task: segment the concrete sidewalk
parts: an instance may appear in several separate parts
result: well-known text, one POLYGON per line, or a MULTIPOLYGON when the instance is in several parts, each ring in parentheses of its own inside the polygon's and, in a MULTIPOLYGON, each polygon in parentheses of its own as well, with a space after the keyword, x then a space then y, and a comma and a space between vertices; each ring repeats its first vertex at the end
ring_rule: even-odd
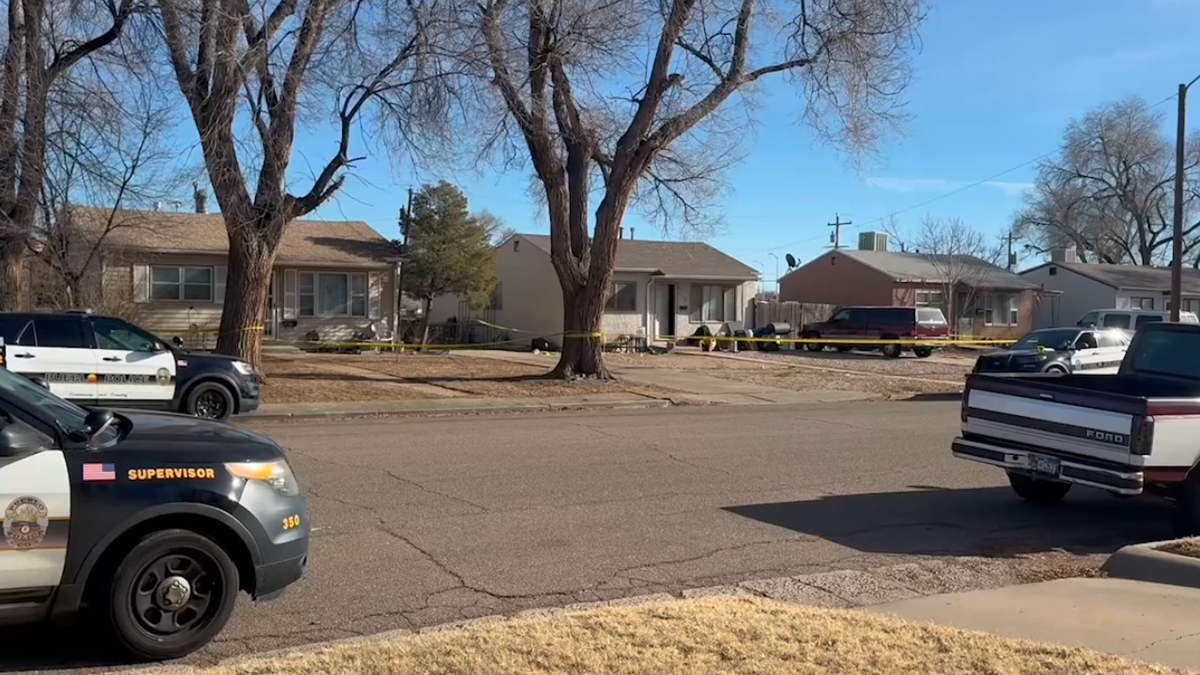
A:
POLYGON ((869 607, 873 611, 965 629, 984 631, 1004 636, 1080 647, 1178 668, 1200 670, 1200 590, 1113 578, 1072 578, 1039 583, 902 600, 869 607))
POLYGON ((511 398, 455 397, 431 399, 408 399, 353 402, 288 403, 264 404, 255 412, 233 418, 238 421, 282 419, 325 418, 383 415, 410 415, 419 416, 434 415, 533 412, 569 409, 592 409, 646 407, 668 407, 671 401, 628 393, 613 393, 576 396, 511 398))

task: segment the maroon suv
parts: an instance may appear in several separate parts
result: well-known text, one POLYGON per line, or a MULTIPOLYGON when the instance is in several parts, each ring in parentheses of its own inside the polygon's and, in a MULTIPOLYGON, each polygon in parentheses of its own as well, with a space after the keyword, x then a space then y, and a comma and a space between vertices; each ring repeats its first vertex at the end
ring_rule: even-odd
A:
MULTIPOLYGON (((856 349, 875 350, 873 345, 838 344, 838 340, 908 340, 946 340, 949 336, 949 325, 940 309, 928 307, 905 307, 885 306, 881 307, 842 307, 837 309, 828 321, 806 325, 801 334, 802 339, 829 340, 825 342, 804 343, 809 351, 821 351, 826 346, 832 346, 841 351, 856 349)), ((897 357, 909 347, 898 344, 886 344, 878 347, 883 354, 890 357, 897 357)), ((923 345, 910 348, 915 355, 922 358, 930 356, 934 348, 923 345)))

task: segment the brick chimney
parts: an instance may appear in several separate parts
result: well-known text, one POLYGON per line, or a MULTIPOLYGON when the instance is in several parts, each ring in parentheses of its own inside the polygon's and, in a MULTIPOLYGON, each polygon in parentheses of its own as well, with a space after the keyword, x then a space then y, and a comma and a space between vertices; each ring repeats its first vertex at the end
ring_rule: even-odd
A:
POLYGON ((193 183, 194 191, 194 205, 195 213, 199 214, 203 214, 207 213, 207 195, 205 191, 199 187, 198 183, 193 183))

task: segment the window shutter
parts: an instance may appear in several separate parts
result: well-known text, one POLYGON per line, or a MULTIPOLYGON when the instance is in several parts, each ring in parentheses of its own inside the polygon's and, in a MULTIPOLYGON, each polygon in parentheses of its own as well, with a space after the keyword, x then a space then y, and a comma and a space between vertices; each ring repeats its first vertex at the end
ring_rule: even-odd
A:
POLYGON ((226 291, 227 272, 228 270, 226 266, 216 266, 214 269, 214 284, 213 293, 214 303, 219 304, 223 304, 226 291))
POLYGON ((297 318, 297 281, 296 270, 292 269, 288 269, 284 271, 284 289, 283 318, 286 320, 292 320, 297 318))
POLYGON ((377 272, 370 272, 368 282, 368 318, 373 320, 382 318, 381 308, 382 288, 382 275, 377 272))
POLYGON ((149 300, 149 269, 147 265, 141 264, 136 264, 132 266, 133 299, 135 303, 147 303, 149 300))
POLYGON ((693 283, 689 288, 690 301, 689 308, 689 320, 693 323, 700 323, 702 319, 702 308, 704 303, 703 286, 693 283))

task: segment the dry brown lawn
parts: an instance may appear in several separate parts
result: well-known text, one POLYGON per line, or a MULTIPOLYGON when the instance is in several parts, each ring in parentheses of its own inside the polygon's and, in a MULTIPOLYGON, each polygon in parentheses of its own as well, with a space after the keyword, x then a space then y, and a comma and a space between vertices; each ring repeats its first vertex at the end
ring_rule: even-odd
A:
POLYGON ((711 598, 668 602, 624 608, 608 608, 551 616, 480 624, 462 629, 380 640, 368 640, 215 667, 170 669, 190 675, 483 675, 554 673, 577 675, 647 675, 766 674, 841 675, 1046 675, 1143 675, 1182 672, 1079 649, 999 638, 988 634, 917 624, 860 610, 820 610, 749 598, 711 598))
POLYGON ((1196 558, 1200 558, 1200 538, 1192 538, 1172 542, 1160 547, 1156 549, 1164 552, 1196 558))
POLYGON ((334 401, 338 402, 414 398, 471 397, 526 398, 572 396, 627 392, 656 395, 664 391, 615 382, 601 381, 565 381, 546 378, 556 361, 548 356, 544 367, 479 357, 457 356, 451 353, 392 353, 387 354, 337 355, 311 355, 300 360, 267 359, 263 367, 268 383, 263 389, 265 402, 286 403, 334 401))

